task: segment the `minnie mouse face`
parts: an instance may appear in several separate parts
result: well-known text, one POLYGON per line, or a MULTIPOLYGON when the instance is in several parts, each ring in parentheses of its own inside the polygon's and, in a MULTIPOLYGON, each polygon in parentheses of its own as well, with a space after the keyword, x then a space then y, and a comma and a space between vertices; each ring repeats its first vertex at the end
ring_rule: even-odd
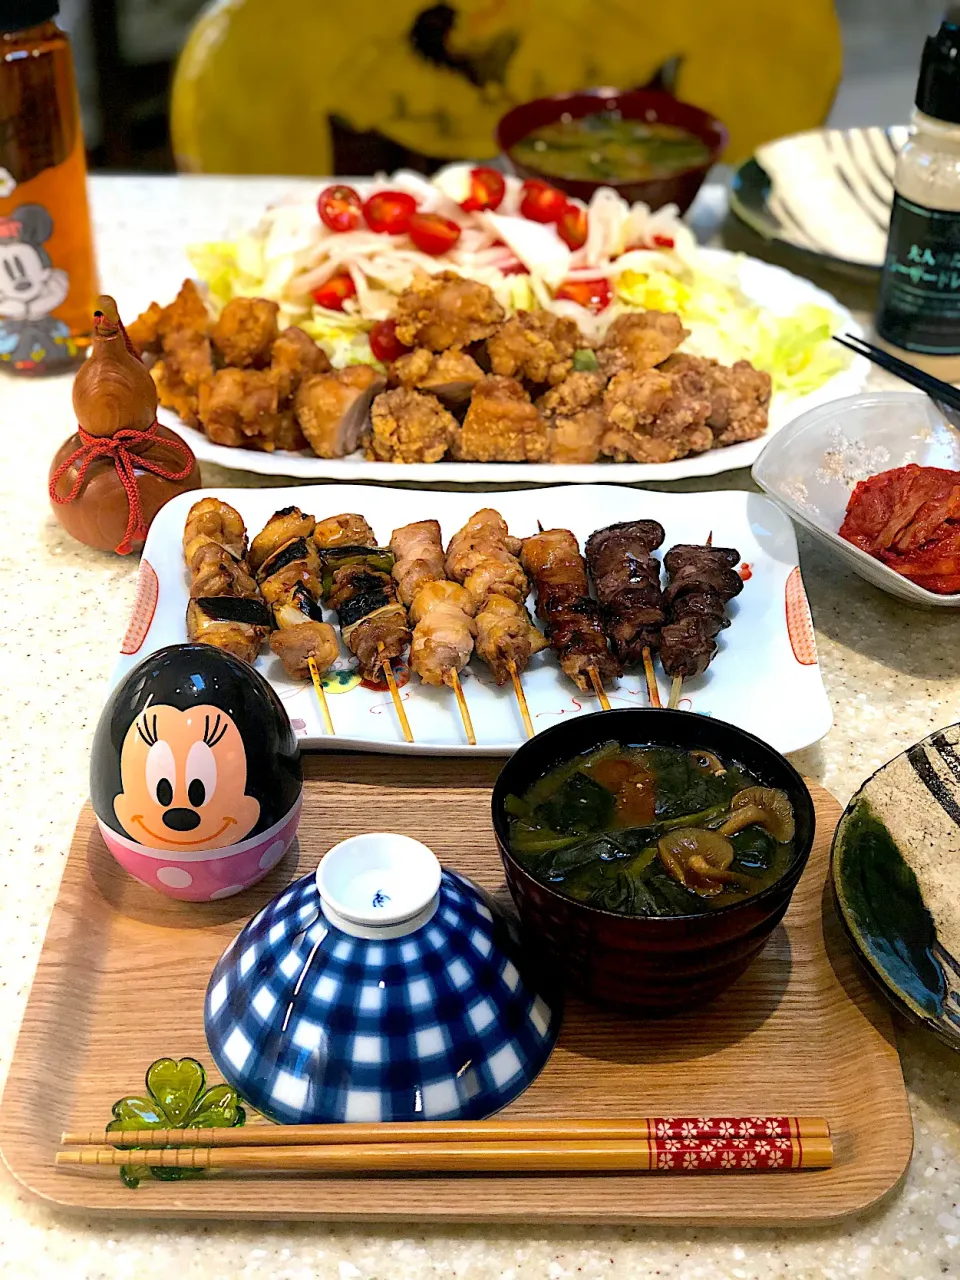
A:
POLYGON ((91 797, 100 823, 130 840, 173 857, 207 849, 226 849, 270 829, 288 816, 300 798, 302 779, 297 742, 288 718, 272 687, 252 667, 211 646, 174 645, 148 656, 127 675, 108 700, 95 736, 91 762, 91 797))
POLYGON ((66 272, 53 268, 44 246, 54 230, 52 219, 43 205, 21 205, 6 218, 0 221, 0 315, 18 319, 31 319, 47 315, 64 301, 69 290, 69 278, 66 272))
POLYGON ((123 790, 114 800, 114 811, 124 831, 135 840, 151 847, 171 850, 222 848, 243 840, 255 826, 261 812, 257 798, 246 794, 247 764, 243 740, 233 718, 213 705, 201 705, 185 710, 162 706, 149 706, 129 728, 121 752, 121 779, 123 790))

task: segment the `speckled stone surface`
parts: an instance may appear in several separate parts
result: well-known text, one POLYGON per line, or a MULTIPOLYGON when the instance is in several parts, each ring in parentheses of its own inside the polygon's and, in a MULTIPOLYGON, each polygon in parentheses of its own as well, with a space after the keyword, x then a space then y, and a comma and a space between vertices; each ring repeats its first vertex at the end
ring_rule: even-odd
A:
MULTIPOLYGON (((9 1177, 0 1173, 0 1270, 5 1278, 181 1277, 186 1280, 271 1276, 279 1280, 422 1280, 438 1276, 501 1280, 591 1280, 595 1277, 867 1277, 917 1280, 960 1273, 960 1059, 924 1033, 896 1024, 915 1122, 916 1152, 905 1185, 882 1205, 844 1224, 813 1230, 568 1229, 513 1228, 389 1229, 361 1225, 133 1223, 59 1215, 26 1197, 9 1177)), ((0 380, 0 567, 6 604, 7 657, 0 698, 0 1081, 4 1080, 78 809, 85 797, 89 741, 134 597, 135 562, 87 550, 66 538, 50 515, 44 489, 49 459, 73 426, 67 377, 36 383, 0 380)), ((820 660, 837 722, 823 742, 796 755, 795 763, 845 801, 869 773, 901 749, 960 715, 960 618, 911 610, 860 580, 835 559, 801 535, 802 566, 817 630, 820 660)), ((130 317, 153 298, 171 297, 187 268, 181 248, 194 239, 215 237, 252 214, 283 185, 275 180, 109 179, 93 181, 103 285, 116 295, 122 314, 130 317)), ((850 305, 870 308, 870 295, 837 281, 823 281, 850 305)), ((206 483, 259 484, 255 477, 204 467, 206 483)), ((715 482, 729 488, 751 488, 747 472, 735 472, 715 482)), ((734 230, 725 233, 737 246, 757 251, 734 230)), ((707 200, 700 205, 703 226, 715 207, 707 200)), ((668 487, 694 489, 715 483, 699 481, 668 487)))

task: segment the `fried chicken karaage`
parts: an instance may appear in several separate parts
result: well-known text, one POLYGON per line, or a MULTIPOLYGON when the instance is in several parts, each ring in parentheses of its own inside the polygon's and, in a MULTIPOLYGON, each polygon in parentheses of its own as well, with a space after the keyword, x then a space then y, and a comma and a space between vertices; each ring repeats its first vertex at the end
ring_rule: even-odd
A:
POLYGON ((705 397, 692 395, 685 391, 678 380, 658 370, 628 371, 619 372, 611 381, 604 395, 604 410, 608 423, 601 442, 601 452, 619 462, 663 463, 711 449, 714 434, 706 424, 711 404, 705 397))
POLYGON ((323 349, 298 326, 290 326, 280 333, 272 347, 270 367, 277 380, 278 392, 281 402, 288 400, 297 390, 303 378, 311 374, 329 372, 331 367, 329 359, 323 349))
POLYGON ((401 387, 378 395, 373 404, 371 413, 372 431, 367 441, 366 453, 367 459, 402 463, 437 462, 446 454, 457 425, 456 420, 435 396, 401 387))
POLYGON ((663 365, 663 371, 680 380, 684 388, 709 400, 710 412, 707 423, 714 433, 714 446, 724 446, 757 438, 768 428, 769 406, 772 393, 772 380, 768 373, 758 370, 745 359, 726 367, 714 360, 679 353, 670 357, 663 365))
POLYGON ((213 343, 225 365, 263 369, 270 363, 272 347, 278 336, 277 314, 279 310, 278 303, 267 299, 251 297, 238 297, 230 300, 224 307, 211 331, 213 343))
POLYGON ((594 463, 599 459, 602 436, 607 424, 603 408, 603 395, 606 379, 599 372, 574 372, 539 398, 536 403, 547 424, 547 461, 561 464, 594 463))
POLYGON ((280 427, 276 381, 268 371, 226 367, 214 373, 210 379, 201 385, 199 397, 199 414, 207 434, 214 443, 235 447, 242 446, 272 451, 277 447, 276 431, 280 427))
POLYGON ((461 347, 490 337, 504 318, 504 311, 487 285, 461 277, 449 270, 433 276, 421 276, 398 297, 395 314, 397 340, 409 347, 422 347, 438 352, 454 347, 461 347))
POLYGON ((621 314, 612 321, 597 351, 598 361, 603 372, 609 377, 626 370, 637 372, 653 368, 663 362, 689 335, 676 313, 651 310, 645 312, 621 314))
POLYGON ((514 378, 489 375, 476 384, 463 425, 455 434, 452 447, 453 457, 463 461, 512 462, 531 462, 543 460, 547 449, 547 434, 545 422, 520 383, 514 378))
POLYGON ((521 311, 509 319, 486 341, 493 374, 514 377, 537 384, 558 384, 571 372, 573 354, 577 349, 586 345, 578 326, 572 319, 556 316, 548 311, 543 310, 535 312, 521 311))
POLYGON ((354 452, 360 444, 373 398, 384 388, 384 376, 368 365, 354 365, 338 370, 304 376, 294 398, 294 412, 310 447, 320 458, 342 457, 354 452))
POLYGON ((435 395, 447 408, 455 408, 468 401, 474 387, 484 376, 483 371, 474 359, 464 351, 452 349, 437 354, 422 348, 418 348, 394 361, 390 368, 389 380, 391 384, 435 395))
POLYGON ((191 279, 186 278, 174 302, 162 307, 155 302, 128 327, 127 332, 132 344, 142 353, 159 353, 162 349, 164 341, 170 334, 181 331, 196 332, 205 335, 209 333, 212 325, 212 319, 206 304, 191 279))

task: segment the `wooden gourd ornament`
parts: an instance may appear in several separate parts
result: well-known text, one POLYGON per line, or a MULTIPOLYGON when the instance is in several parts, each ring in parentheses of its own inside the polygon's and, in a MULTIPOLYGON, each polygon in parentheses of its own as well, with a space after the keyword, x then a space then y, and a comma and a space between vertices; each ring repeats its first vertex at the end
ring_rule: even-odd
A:
POLYGON ((156 422, 157 396, 154 382, 129 340, 112 297, 102 295, 96 306, 91 356, 77 373, 73 389, 73 403, 79 430, 65 441, 55 456, 50 470, 49 492, 55 516, 70 535, 90 547, 126 554, 141 550, 149 525, 161 507, 177 494, 201 487, 199 467, 191 450, 177 434, 156 422))

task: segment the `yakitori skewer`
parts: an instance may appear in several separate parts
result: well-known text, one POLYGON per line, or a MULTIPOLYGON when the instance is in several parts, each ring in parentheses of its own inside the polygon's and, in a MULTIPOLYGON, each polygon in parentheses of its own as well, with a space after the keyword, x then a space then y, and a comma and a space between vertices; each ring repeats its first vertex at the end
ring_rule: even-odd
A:
POLYGON ((659 562, 652 554, 663 542, 666 532, 658 522, 651 520, 637 520, 614 524, 598 530, 586 541, 585 554, 613 651, 624 668, 643 666, 651 705, 659 707, 661 703, 651 655, 658 650, 664 617, 659 562))
POLYGON ((734 569, 741 557, 737 549, 713 547, 711 532, 705 545, 679 544, 668 551, 663 560, 670 579, 663 596, 667 620, 661 631, 660 659, 665 671, 672 679, 669 706, 675 709, 679 702, 683 680, 705 672, 717 651, 716 638, 720 631, 730 625, 726 604, 743 590, 743 581, 734 569))
POLYGON ((246 559, 247 535, 243 520, 234 508, 219 499, 206 497, 193 504, 186 519, 183 537, 184 556, 190 579, 186 623, 189 640, 220 648, 249 663, 253 663, 270 628, 271 618, 246 559))
POLYGON ((447 685, 454 690, 468 743, 476 746, 476 739, 470 714, 458 675, 473 653, 476 631, 473 600, 464 587, 446 578, 440 526, 434 519, 405 525, 392 533, 390 546, 396 557, 393 574, 401 600, 409 606, 409 619, 414 628, 409 660, 411 668, 426 685, 447 685))
POLYGON ((315 519, 294 505, 274 513, 251 543, 250 554, 251 566, 255 569, 261 593, 271 609, 276 629, 270 636, 270 646, 280 659, 288 675, 295 679, 311 678, 327 733, 334 734, 334 729, 321 679, 322 673, 330 669, 339 655, 339 643, 333 627, 323 621, 321 605, 322 592, 320 559, 313 538, 315 519))
POLYGON ((723 1116, 707 1119, 680 1116, 595 1119, 492 1119, 480 1121, 350 1122, 335 1124, 294 1124, 277 1126, 255 1123, 236 1128, 168 1129, 115 1129, 86 1132, 63 1132, 61 1146, 107 1145, 119 1148, 298 1146, 413 1142, 573 1141, 637 1141, 651 1136, 670 1141, 696 1134, 699 1139, 715 1140, 733 1137, 749 1140, 751 1135, 768 1142, 790 1138, 810 1139, 831 1137, 831 1126, 825 1117, 759 1116, 752 1112, 749 1117, 723 1116))
POLYGON ((547 647, 547 641, 531 620, 525 605, 530 589, 529 580, 518 558, 521 542, 509 534, 506 523, 498 512, 489 507, 476 512, 449 541, 445 561, 446 577, 463 586, 473 602, 476 628, 475 651, 487 665, 499 686, 512 682, 527 737, 533 736, 532 722, 520 678, 534 654, 547 647))
POLYGON ((327 518, 316 525, 313 538, 320 555, 323 594, 328 604, 337 614, 344 643, 357 658, 361 676, 374 681, 382 674, 386 680, 405 741, 412 742, 413 738, 392 667, 392 660, 402 656, 411 638, 405 607, 399 599, 392 574, 395 558, 389 548, 378 547, 372 530, 363 517, 349 513, 327 518))
POLYGON ((610 708, 602 683, 621 674, 620 663, 610 652, 602 621, 601 606, 589 594, 586 565, 580 553, 578 543, 571 531, 563 529, 544 531, 537 522, 541 531, 523 542, 520 562, 535 582, 538 615, 544 620, 549 641, 557 655, 561 668, 582 692, 596 692, 604 711, 610 708))

